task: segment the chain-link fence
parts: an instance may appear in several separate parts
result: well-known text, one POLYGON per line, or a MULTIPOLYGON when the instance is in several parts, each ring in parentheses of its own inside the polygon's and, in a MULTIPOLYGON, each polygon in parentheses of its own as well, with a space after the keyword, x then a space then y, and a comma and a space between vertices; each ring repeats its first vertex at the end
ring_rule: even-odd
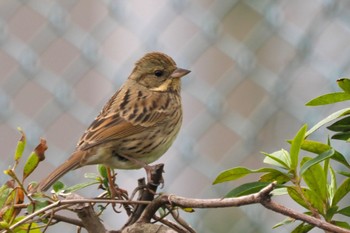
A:
MULTIPOLYGON (((0 168, 5 169, 12 161, 12 154, 18 139, 17 126, 22 126, 28 137, 30 150, 42 136, 48 140, 47 159, 33 178, 39 179, 65 160, 73 150, 79 137, 107 100, 127 78, 136 60, 148 51, 162 51, 172 56, 180 67, 191 69, 192 73, 183 80, 184 125, 175 144, 161 160, 165 165, 165 192, 192 197, 220 197, 232 188, 232 184, 212 186, 212 182, 219 171, 235 166, 262 167, 262 158, 258 151, 272 152, 286 146, 285 139, 292 137, 302 123, 312 124, 326 115, 329 109, 304 107, 305 102, 318 95, 335 90, 337 78, 348 75, 350 59, 350 2, 333 0, 295 1, 253 0, 240 1, 228 0, 150 0, 146 1, 82 0, 41 1, 37 0, 0 0, 0 155, 2 160, 0 168)), ((201 210, 185 216, 198 232, 272 232, 271 225, 284 218, 265 210, 260 206, 214 210, 201 210)), ((136 185, 136 179, 144 175, 144 171, 120 171, 118 177, 121 186, 131 188, 136 185)), ((63 179, 72 184, 82 180, 84 172, 95 172, 95 166, 68 173, 63 179)), ((111 228, 123 223, 123 219, 117 220, 115 215, 104 215, 105 223, 111 228)), ((70 226, 60 225, 58 231, 73 232, 70 226)), ((83 194, 93 196, 93 190, 83 194)), ((289 232, 285 228, 278 232, 289 232)))

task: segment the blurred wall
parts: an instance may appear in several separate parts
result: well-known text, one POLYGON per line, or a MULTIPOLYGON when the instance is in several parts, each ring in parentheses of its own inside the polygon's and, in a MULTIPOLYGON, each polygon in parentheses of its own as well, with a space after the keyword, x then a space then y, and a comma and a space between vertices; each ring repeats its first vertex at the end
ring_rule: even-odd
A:
MULTIPOLYGON (((260 151, 271 152, 287 146, 285 139, 291 138, 303 123, 313 124, 334 109, 324 108, 308 108, 304 106, 307 101, 321 94, 336 90, 336 78, 348 75, 350 26, 350 2, 333 0, 295 1, 251 0, 244 1, 200 0, 151 0, 147 1, 85 0, 38 1, 0 0, 0 157, 2 170, 12 163, 12 155, 19 136, 16 127, 21 126, 28 136, 27 154, 42 136, 47 140, 49 148, 45 162, 33 176, 37 181, 66 159, 73 150, 80 135, 98 113, 103 105, 127 78, 136 60, 149 51, 162 51, 172 56, 180 67, 191 69, 192 73, 183 79, 184 124, 176 143, 161 160, 165 165, 165 192, 194 197, 220 197, 240 182, 214 186, 210 185, 220 171, 238 165, 256 168, 263 166, 260 151)), ((201 210, 185 216, 199 232, 270 232, 273 225, 284 218, 265 210, 260 206, 217 210, 201 210)), ((118 177, 120 185, 131 190, 136 184, 136 179, 144 175, 144 171, 120 171, 118 177)), ((64 181, 73 184, 83 180, 83 172, 96 172, 94 166, 66 174, 64 181)), ((123 222, 122 218, 117 224, 115 216, 105 215, 106 224, 112 228, 123 222)), ((49 232, 68 230, 74 230, 69 226, 61 225, 49 232)), ((95 190, 83 194, 93 197, 95 190)), ((4 182, 7 178, 2 175, 0 181, 4 182)), ((278 232, 289 232, 286 228, 278 232)))

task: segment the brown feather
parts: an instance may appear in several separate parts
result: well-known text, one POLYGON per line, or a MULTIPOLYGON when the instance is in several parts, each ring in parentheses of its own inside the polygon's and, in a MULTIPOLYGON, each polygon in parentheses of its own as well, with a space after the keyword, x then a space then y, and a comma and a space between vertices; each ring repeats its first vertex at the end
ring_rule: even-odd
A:
POLYGON ((77 168, 80 167, 80 162, 82 157, 84 157, 84 152, 80 151, 76 151, 78 152, 73 153, 69 159, 62 164, 57 168, 47 177, 39 183, 37 187, 37 191, 45 191, 54 183, 61 177, 69 171, 77 168))
POLYGON ((190 71, 177 68, 175 62, 168 56, 161 53, 155 52, 147 54, 137 62, 134 69, 125 83, 110 99, 99 114, 84 133, 79 141, 77 145, 76 150, 66 162, 60 166, 39 184, 39 190, 47 190, 53 183, 70 170, 89 164, 96 164, 101 163, 115 168, 126 169, 134 169, 139 168, 140 163, 135 164, 131 161, 123 159, 123 155, 139 159, 144 163, 149 163, 154 161, 160 157, 170 146, 174 140, 180 128, 182 119, 182 114, 180 92, 180 78, 190 71))

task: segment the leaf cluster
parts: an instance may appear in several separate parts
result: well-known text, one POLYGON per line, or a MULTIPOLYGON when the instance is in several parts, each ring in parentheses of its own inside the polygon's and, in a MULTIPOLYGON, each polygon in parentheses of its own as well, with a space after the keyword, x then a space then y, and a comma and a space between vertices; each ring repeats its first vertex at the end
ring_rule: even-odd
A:
MULTIPOLYGON (((234 188, 227 193, 226 197, 236 197, 257 192, 270 183, 276 181, 279 187, 273 191, 274 195, 287 195, 298 204, 305 208, 305 213, 324 220, 343 228, 350 229, 350 223, 337 220, 340 215, 350 218, 350 205, 342 206, 339 202, 350 194, 350 165, 345 156, 338 150, 332 146, 332 140, 341 140, 346 142, 350 141, 350 108, 344 108, 328 116, 319 122, 309 130, 306 124, 301 127, 292 140, 287 140, 290 144, 289 149, 283 149, 270 153, 262 152, 264 158, 263 162, 268 166, 257 169, 252 169, 245 167, 235 167, 222 172, 215 179, 214 184, 236 180, 250 174, 260 173, 260 178, 254 182, 244 184, 234 188), (335 133, 330 138, 326 138, 324 142, 308 139, 318 128, 328 125, 327 129, 335 133), (345 170, 334 169, 342 166, 345 170)), ((342 91, 328 94, 320 96, 308 102, 306 106, 317 106, 329 104, 333 104, 344 101, 350 100, 350 79, 341 78, 337 82, 342 91)), ((293 231, 293 233, 301 233, 308 232, 315 227, 305 223, 300 223, 293 231)), ((294 219, 287 219, 275 225, 277 227, 294 222, 294 219)))

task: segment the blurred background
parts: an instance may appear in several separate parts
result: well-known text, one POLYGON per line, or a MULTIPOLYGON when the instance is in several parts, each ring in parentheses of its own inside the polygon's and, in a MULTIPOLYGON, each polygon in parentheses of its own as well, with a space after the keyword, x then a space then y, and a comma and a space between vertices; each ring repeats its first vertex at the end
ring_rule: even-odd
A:
MULTIPOLYGON (((333 0, 294 1, 256 0, 237 1, 233 0, 150 0, 146 1, 90 0, 62 0, 58 1, 20 0, 0 0, 0 170, 6 169, 11 164, 15 146, 20 136, 16 129, 20 125, 28 136, 27 155, 43 136, 49 145, 45 160, 32 176, 32 180, 40 180, 67 158, 74 149, 77 141, 85 129, 99 112, 103 105, 127 78, 133 67, 134 62, 147 52, 161 51, 173 57, 179 66, 193 71, 183 79, 183 97, 184 121, 182 129, 174 145, 159 161, 165 163, 165 187, 161 191, 189 197, 202 198, 220 197, 244 181, 255 181, 256 177, 249 177, 241 181, 212 186, 212 182, 220 171, 236 166, 255 168, 263 167, 261 151, 270 152, 289 147, 285 140, 291 138, 304 123, 312 125, 336 109, 327 107, 310 108, 303 106, 307 101, 319 95, 337 90, 336 79, 349 75, 350 51, 350 2, 333 0)), ((264 209, 260 204, 248 207, 206 210, 198 210, 192 214, 181 213, 198 232, 289 232, 289 228, 271 229, 273 225, 285 218, 264 209)), ((138 177, 144 177, 144 170, 136 171, 119 171, 118 184, 130 191, 136 186, 138 177)), ((68 173, 62 180, 70 184, 84 181, 84 173, 97 171, 95 165, 68 173)), ((102 218, 109 229, 115 229, 126 221, 122 215, 104 214, 102 218)), ((64 224, 51 228, 50 232, 74 232, 74 227, 64 224)), ((93 188, 83 192, 85 197, 93 197, 98 192, 93 188)), ((0 178, 1 183, 9 179, 2 174, 0 178)))

